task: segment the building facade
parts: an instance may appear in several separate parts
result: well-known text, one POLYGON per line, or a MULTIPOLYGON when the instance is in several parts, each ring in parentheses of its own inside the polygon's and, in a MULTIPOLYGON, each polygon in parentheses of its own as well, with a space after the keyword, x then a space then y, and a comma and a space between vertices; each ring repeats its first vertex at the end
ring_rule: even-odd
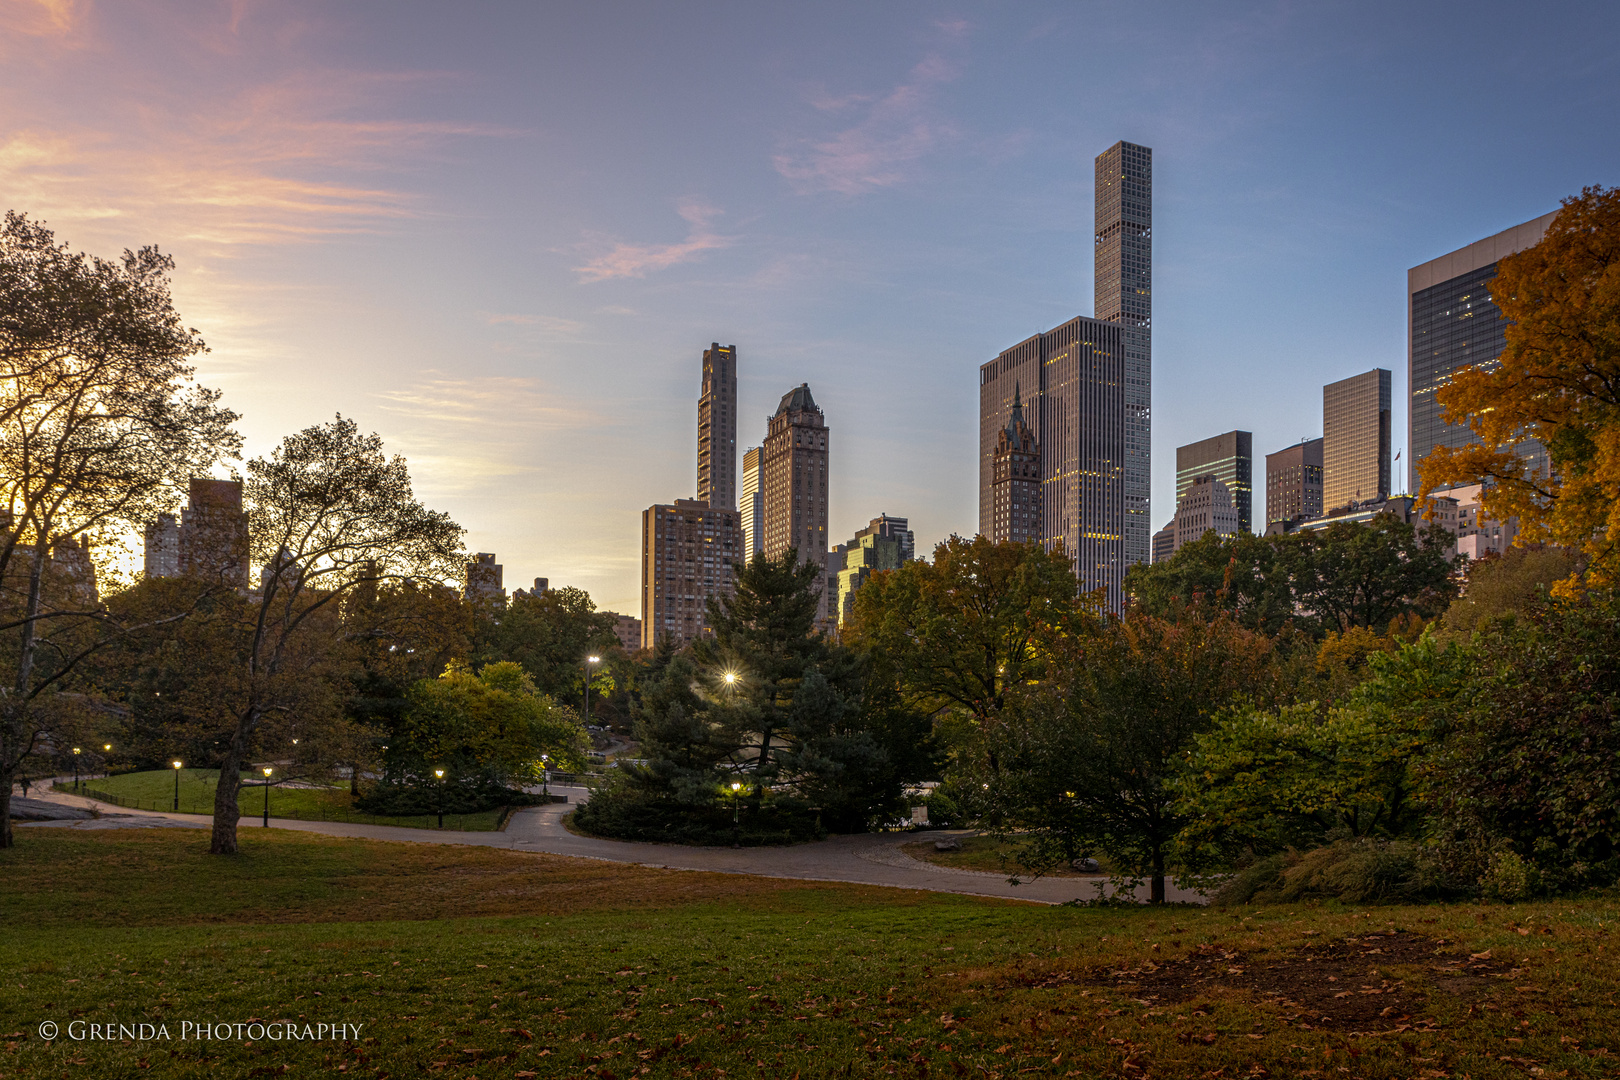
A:
POLYGON ((872 520, 847 543, 839 545, 831 554, 830 580, 836 591, 834 607, 837 622, 841 626, 850 613, 855 595, 874 571, 896 569, 915 557, 915 540, 907 519, 894 517, 884 514, 872 520))
POLYGON ((192 478, 189 483, 189 503, 183 508, 178 533, 178 571, 180 575, 216 581, 237 589, 247 589, 249 580, 249 538, 248 517, 243 508, 243 486, 241 481, 192 478))
POLYGON ((1323 513, 1323 439, 1304 441, 1266 456, 1266 524, 1318 517, 1323 513))
POLYGON ((1033 431, 1025 420, 1020 388, 1015 384, 1013 405, 1007 422, 1001 431, 993 454, 991 492, 992 512, 989 536, 993 542, 1037 542, 1041 539, 1039 506, 1041 484, 1040 455, 1033 431))
POLYGON ((1119 323, 1123 328, 1125 428, 1123 554, 1126 565, 1149 561, 1151 474, 1152 148, 1120 141, 1095 159, 1094 219, 1095 223, 1094 312, 1098 320, 1119 323))
POLYGON ((742 555, 743 561, 751 561, 753 556, 763 550, 763 492, 761 486, 761 465, 764 447, 752 447, 744 453, 741 485, 739 493, 739 508, 743 542, 742 555))
POLYGON ((1119 324, 1081 317, 1011 347, 980 368, 980 534, 993 535, 995 450, 1017 398, 1039 449, 1040 483, 1037 535, 1049 550, 1061 543, 1072 560, 1083 591, 1104 589, 1110 609, 1118 611, 1123 601, 1125 510, 1126 409, 1125 404, 1125 328, 1119 324))
POLYGON ((1375 369, 1323 387, 1323 496, 1325 512, 1333 512, 1355 503, 1387 500, 1391 492, 1391 373, 1385 369, 1375 369))
POLYGON ((1199 476, 1213 476, 1224 484, 1238 513, 1239 529, 1245 532, 1252 532, 1252 436, 1251 432, 1235 430, 1177 448, 1176 496, 1178 504, 1199 476))
POLYGON ((162 513, 145 529, 143 569, 147 578, 175 577, 179 575, 179 523, 175 514, 162 513))
POLYGON ((1153 534, 1152 541, 1152 561, 1157 564, 1166 561, 1175 553, 1176 522, 1173 516, 1170 521, 1158 531, 1153 534))
POLYGON ((672 504, 654 504, 643 513, 641 646, 651 648, 666 636, 681 641, 692 641, 711 633, 706 608, 709 600, 732 596, 734 589, 734 565, 740 557, 741 537, 736 510, 716 509, 703 500, 678 500, 672 504))
POLYGON ((722 510, 735 510, 737 503, 736 440, 737 424, 737 375, 735 346, 714 343, 703 353, 701 390, 698 412, 698 449, 697 500, 722 510))
POLYGON ((1194 479, 1178 502, 1176 514, 1172 524, 1174 532, 1172 553, 1212 531, 1221 536, 1236 534, 1239 530, 1239 514, 1229 490, 1224 483, 1209 474, 1194 479))
MULTIPOLYGON (((1535 245, 1542 239, 1557 213, 1551 212, 1408 270, 1409 315, 1408 356, 1408 446, 1411 491, 1421 491, 1420 463, 1436 446, 1463 447, 1475 441, 1467 426, 1445 424, 1437 395, 1456 371, 1469 366, 1494 367, 1504 347, 1506 323, 1492 297, 1491 286, 1500 258, 1535 245)), ((1530 459, 1532 468, 1546 469, 1545 450, 1532 440, 1517 449, 1530 459)))
MULTIPOLYGON (((772 558, 791 548, 797 550, 799 562, 818 565, 825 576, 828 566, 828 491, 829 433, 822 410, 815 403, 807 383, 784 394, 775 413, 770 417, 761 460, 763 531, 762 552, 772 558)), ((834 616, 832 591, 823 576, 821 621, 827 624, 834 616)))
POLYGON ((614 630, 620 645, 626 652, 635 652, 641 647, 642 639, 642 620, 633 616, 617 613, 607 612, 616 618, 614 630))
POLYGON ((492 553, 475 553, 467 565, 464 592, 464 596, 467 601, 500 604, 505 602, 506 596, 503 584, 503 566, 495 561, 497 556, 492 553))

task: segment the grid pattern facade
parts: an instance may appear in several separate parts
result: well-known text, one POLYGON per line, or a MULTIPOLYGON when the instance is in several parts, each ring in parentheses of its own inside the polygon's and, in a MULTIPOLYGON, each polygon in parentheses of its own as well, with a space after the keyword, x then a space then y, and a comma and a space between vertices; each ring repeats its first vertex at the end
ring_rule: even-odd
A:
POLYGON ((734 510, 737 506, 736 440, 737 422, 737 379, 735 346, 723 346, 715 343, 703 353, 701 394, 699 402, 697 500, 719 509, 734 510))
POLYGON ((744 453, 741 485, 739 495, 740 525, 743 537, 743 561, 751 561, 753 555, 763 550, 763 495, 761 485, 761 467, 763 447, 752 447, 744 453))
MULTIPOLYGON (((796 547, 800 563, 814 563, 826 571, 828 544, 828 488, 829 434, 822 411, 815 403, 806 383, 782 397, 777 412, 770 418, 761 460, 761 481, 764 525, 762 552, 770 558, 796 547)), ((826 620, 831 612, 832 600, 824 586, 821 619, 826 620)))
POLYGON ((741 540, 736 511, 714 508, 699 500, 678 500, 672 504, 655 504, 643 512, 641 646, 651 648, 666 636, 687 642, 710 634, 706 605, 711 598, 729 597, 734 592, 734 564, 739 558, 741 540))
POLYGON ((1095 158, 1095 235, 1094 310, 1097 319, 1124 325, 1124 406, 1126 418, 1124 556, 1127 564, 1150 561, 1151 430, 1152 198, 1152 148, 1121 141, 1095 158))
POLYGON ((1199 477, 1212 475, 1225 486, 1238 516, 1238 528, 1244 532, 1252 532, 1253 470, 1252 433, 1244 431, 1233 431, 1177 448, 1176 496, 1178 504, 1199 477))
POLYGON ((1266 456, 1266 523, 1284 522, 1307 517, 1320 517, 1323 512, 1323 439, 1305 441, 1266 456))
POLYGON ((1004 351, 980 368, 980 533, 993 535, 995 449, 1018 397, 1039 450, 1038 539, 1050 549, 1061 543, 1072 559, 1083 590, 1105 589, 1105 602, 1116 612, 1122 606, 1125 559, 1125 470, 1127 431, 1125 400, 1125 327, 1115 322, 1077 318, 1004 351))
POLYGON ((1224 483, 1206 474, 1196 478, 1178 500, 1176 515, 1173 521, 1174 541, 1172 552, 1198 540, 1211 530, 1221 536, 1234 534, 1239 528, 1238 512, 1224 483))
POLYGON ((834 614, 840 626, 851 612, 855 595, 874 571, 896 569, 914 558, 915 540, 907 519, 894 517, 885 514, 873 519, 847 543, 838 546, 833 553, 835 560, 829 568, 830 585, 835 589, 834 614))
POLYGON ((1376 369, 1323 387, 1323 427, 1324 507, 1328 512, 1344 508, 1353 503, 1387 499, 1390 494, 1391 470, 1391 373, 1385 369, 1376 369))

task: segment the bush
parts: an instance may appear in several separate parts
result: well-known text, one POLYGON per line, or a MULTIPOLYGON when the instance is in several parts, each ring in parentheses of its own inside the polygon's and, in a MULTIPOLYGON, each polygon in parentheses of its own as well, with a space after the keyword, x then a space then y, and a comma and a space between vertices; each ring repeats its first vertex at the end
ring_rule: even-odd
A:
POLYGON ((1335 899, 1355 904, 1409 903, 1448 898, 1465 892, 1450 885, 1427 850, 1414 842, 1351 838, 1303 853, 1291 851, 1261 859, 1243 868, 1214 895, 1216 905, 1295 903, 1310 899, 1335 899))
POLYGON ((447 783, 442 788, 436 784, 413 784, 408 781, 382 782, 356 799, 357 808, 368 813, 391 816, 412 816, 438 813, 473 814, 503 807, 536 805, 543 801, 539 796, 490 782, 466 781, 459 783, 447 783))
POLYGON ((744 801, 735 827, 732 805, 719 803, 695 805, 619 783, 594 793, 572 816, 573 826, 585 833, 610 839, 703 846, 731 846, 734 842, 746 846, 778 845, 820 839, 827 835, 814 812, 796 801, 768 796, 760 807, 744 801))

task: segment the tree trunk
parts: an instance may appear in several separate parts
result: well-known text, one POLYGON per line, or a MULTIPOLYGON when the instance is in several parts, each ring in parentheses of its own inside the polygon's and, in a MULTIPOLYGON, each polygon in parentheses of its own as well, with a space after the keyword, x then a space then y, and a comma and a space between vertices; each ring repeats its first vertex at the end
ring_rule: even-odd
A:
MULTIPOLYGON (((0 850, 12 848, 15 843, 9 812, 10 808, 14 770, 7 769, 0 773, 0 850)), ((0 754, 4 753, 5 747, 0 744, 0 754)))
POLYGON ((37 540, 30 565, 23 624, 20 633, 17 675, 5 721, 5 732, 0 738, 0 783, 0 850, 13 848, 15 840, 9 814, 13 777, 23 755, 22 747, 29 742, 22 736, 23 724, 29 708, 33 660, 36 644, 36 618, 40 610, 44 561, 48 550, 47 533, 43 531, 37 540))
POLYGON ((238 797, 241 784, 241 766, 245 739, 240 726, 232 737, 221 760, 214 804, 210 854, 236 854, 238 850, 237 826, 240 816, 238 797))
POLYGON ((1153 876, 1151 882, 1150 904, 1161 905, 1166 901, 1165 875, 1164 871, 1165 867, 1162 849, 1155 848, 1152 855, 1153 876))

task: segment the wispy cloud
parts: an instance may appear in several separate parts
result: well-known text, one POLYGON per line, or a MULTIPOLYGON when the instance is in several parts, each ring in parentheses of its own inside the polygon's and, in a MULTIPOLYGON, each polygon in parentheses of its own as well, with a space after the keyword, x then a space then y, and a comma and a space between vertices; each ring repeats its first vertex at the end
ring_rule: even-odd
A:
POLYGON ((0 34, 44 38, 67 38, 74 34, 81 26, 88 4, 83 0, 0 0, 0 34))
POLYGON ((485 322, 490 325, 507 324, 534 328, 555 333, 568 334, 577 334, 585 329, 585 324, 571 319, 542 315, 503 313, 489 313, 484 315, 485 322))
MULTIPOLYGON (((880 97, 857 95, 835 97, 822 92, 811 97, 810 104, 826 113, 862 113, 855 123, 826 137, 803 139, 774 156, 773 165, 802 193, 829 191, 853 195, 900 184, 914 177, 916 165, 924 156, 958 137, 955 127, 935 111, 932 100, 938 87, 957 78, 957 68, 939 54, 931 54, 913 68, 905 81, 880 97)), ((965 25, 952 24, 940 28, 955 35, 965 31, 965 25)))
POLYGON ((634 244, 616 241, 610 250, 589 260, 584 265, 573 268, 583 282, 591 283, 618 278, 639 278, 691 260, 707 251, 730 247, 735 238, 717 234, 710 224, 723 213, 715 207, 689 200, 680 206, 678 212, 689 225, 688 237, 683 241, 670 244, 634 244))

